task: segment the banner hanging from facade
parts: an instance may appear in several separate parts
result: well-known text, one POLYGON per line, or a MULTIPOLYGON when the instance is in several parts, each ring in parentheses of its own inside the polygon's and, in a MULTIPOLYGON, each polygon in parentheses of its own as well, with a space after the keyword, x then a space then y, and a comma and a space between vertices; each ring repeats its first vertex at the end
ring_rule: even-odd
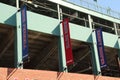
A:
POLYGON ((27 15, 26 11, 27 9, 25 5, 24 4, 21 8, 21 19, 22 33, 22 53, 23 61, 27 59, 28 59, 28 35, 27 22, 27 15))
POLYGON ((63 20, 62 23, 63 28, 64 42, 65 49, 66 57, 66 63, 68 67, 70 65, 73 64, 73 59, 72 48, 70 38, 69 24, 69 19, 67 18, 63 20))
POLYGON ((106 57, 104 49, 104 44, 103 39, 102 30, 103 29, 99 28, 95 30, 96 34, 97 46, 97 47, 99 58, 101 68, 104 67, 108 66, 107 65, 106 61, 106 57))

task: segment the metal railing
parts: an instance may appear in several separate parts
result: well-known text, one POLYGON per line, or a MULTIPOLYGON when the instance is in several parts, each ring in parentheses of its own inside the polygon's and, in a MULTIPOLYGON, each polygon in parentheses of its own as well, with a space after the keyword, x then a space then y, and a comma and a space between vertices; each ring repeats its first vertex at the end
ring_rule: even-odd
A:
POLYGON ((84 0, 76 0, 72 1, 66 1, 73 4, 79 6, 92 10, 93 10, 102 14, 107 15, 111 17, 117 18, 120 19, 120 12, 115 11, 110 8, 108 8, 102 7, 96 4, 91 3, 84 0))
MULTIPOLYGON (((64 16, 67 16, 69 18, 73 18, 78 20, 79 21, 84 21, 84 23, 83 24, 79 24, 79 25, 83 26, 88 27, 89 27, 89 25, 87 26, 87 22, 88 24, 89 22, 90 21, 84 18, 82 18, 75 16, 62 12, 61 14, 64 16)), ((52 8, 39 5, 33 3, 29 3, 26 1, 24 1, 28 7, 31 7, 27 4, 33 5, 33 6, 37 5, 37 7, 47 10, 51 11, 55 13, 58 13, 58 11, 53 9, 52 8)), ((101 27, 106 28, 112 31, 116 30, 112 27, 102 24, 94 22, 91 23, 98 26, 103 26, 101 27)), ((78 23, 73 22, 72 23, 76 24, 78 23)), ((93 25, 93 30, 95 28, 93 25)), ((109 31, 104 31, 107 32, 109 31)), ((51 15, 50 17, 52 17, 51 15)), ((70 20, 70 22, 71 22, 71 21, 70 20)))
MULTIPOLYGON (((46 10, 44 11, 49 11, 54 13, 58 13, 57 9, 53 9, 50 7, 48 7, 40 5, 33 3, 29 3, 28 1, 20 0, 25 3, 27 7, 31 9, 31 10, 36 10, 36 8, 41 8, 46 10), (31 7, 31 5, 32 5, 32 6, 31 7)), ((62 17, 66 17, 71 19, 72 18, 77 19, 79 22, 82 21, 85 23, 80 23, 82 24, 75 22, 72 21, 72 20, 69 22, 76 24, 87 27, 89 27, 88 23, 89 25, 89 20, 84 18, 80 18, 80 17, 69 14, 68 14, 64 12, 63 12, 60 14, 64 16, 62 17)), ((93 28, 94 30, 95 28, 95 26, 103 26, 101 27, 106 28, 110 30, 110 31, 114 31, 115 30, 114 27, 112 27, 102 24, 96 22, 92 22, 93 28)), ((54 19, 54 16, 48 15, 47 16, 53 17, 54 19)), ((117 32, 119 32, 118 29, 117 27, 117 32)), ((109 31, 104 31, 107 32, 109 31)), ((58 18, 57 16, 56 18, 58 18)), ((83 4, 83 3, 82 2, 82 4, 83 4)), ((57 7, 57 6, 56 5, 56 7, 57 7)), ((102 9, 102 8, 101 7, 101 9, 102 9)), ((34 12, 35 11, 33 11, 33 12, 34 12)), ((38 10, 38 12, 39 12, 39 11, 38 10)), ((44 14, 43 13, 43 15, 44 15, 44 14)), ((120 16, 120 15, 119 14, 119 16, 120 16)))

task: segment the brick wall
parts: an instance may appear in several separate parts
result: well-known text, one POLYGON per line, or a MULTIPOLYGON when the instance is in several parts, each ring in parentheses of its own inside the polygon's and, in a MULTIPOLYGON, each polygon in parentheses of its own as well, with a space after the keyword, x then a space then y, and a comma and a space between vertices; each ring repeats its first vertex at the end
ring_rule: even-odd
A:
POLYGON ((67 73, 59 72, 48 71, 36 70, 19 69, 2 68, 0 68, 0 80, 120 80, 120 78, 107 77, 103 76, 86 75, 84 74, 67 73))

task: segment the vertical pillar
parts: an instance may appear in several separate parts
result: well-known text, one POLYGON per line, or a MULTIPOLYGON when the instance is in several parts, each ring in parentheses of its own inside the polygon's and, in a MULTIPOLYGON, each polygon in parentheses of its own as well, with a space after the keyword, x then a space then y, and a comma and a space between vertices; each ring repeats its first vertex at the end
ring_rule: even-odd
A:
POLYGON ((83 18, 85 23, 85 25, 83 26, 88 27, 87 24, 86 20, 84 19, 86 18, 83 18))
POLYGON ((16 7, 19 8, 19 0, 16 0, 16 7))
POLYGON ((92 21, 91 15, 88 15, 89 26, 92 30, 92 25, 93 19, 92 21))
POLYGON ((118 35, 117 31, 117 27, 116 23, 113 23, 115 31, 115 34, 118 35))
POLYGON ((119 50, 118 54, 119 60, 119 68, 120 66, 120 38, 118 38, 118 42, 119 50))
POLYGON ((120 70, 120 38, 118 36, 118 45, 119 49, 118 51, 118 55, 117 62, 118 60, 119 72, 120 70))
POLYGON ((118 44, 119 48, 118 57, 119 64, 118 62, 119 66, 120 69, 120 40, 119 29, 118 25, 115 23, 114 22, 114 26, 117 34, 115 35, 118 35, 118 44), (118 30, 117 31, 117 29, 118 29, 118 30))
MULTIPOLYGON (((21 21, 20 17, 21 19, 20 12, 17 11, 16 16, 16 23, 15 36, 15 67, 18 68, 23 68, 22 59, 22 31, 21 28, 22 30, 21 25, 21 21)), ((19 0, 16 0, 16 4, 18 11, 19 9, 19 0)))
MULTIPOLYGON (((93 72, 95 75, 101 75, 101 71, 99 59, 97 48, 97 44, 96 39, 95 31, 92 30, 92 32, 91 36, 92 34, 92 38, 93 42, 90 46, 92 58, 93 72)), ((93 19, 92 21, 91 15, 88 15, 89 23, 89 27, 92 29, 92 25, 93 19)))
POLYGON ((93 31, 92 34, 92 38, 93 42, 91 46, 92 57, 93 71, 95 75, 101 75, 101 69, 99 59, 97 47, 96 36, 95 35, 95 31, 93 31))
MULTIPOLYGON (((59 44, 58 48, 59 46, 59 71, 63 72, 67 72, 66 60, 65 53, 64 43, 63 32, 61 22, 59 27, 60 33, 59 39, 58 43, 59 41, 58 45, 59 44)), ((62 12, 62 8, 61 10, 59 4, 57 6, 58 10, 58 16, 60 23, 61 21, 62 17, 62 13, 61 15, 62 12)))

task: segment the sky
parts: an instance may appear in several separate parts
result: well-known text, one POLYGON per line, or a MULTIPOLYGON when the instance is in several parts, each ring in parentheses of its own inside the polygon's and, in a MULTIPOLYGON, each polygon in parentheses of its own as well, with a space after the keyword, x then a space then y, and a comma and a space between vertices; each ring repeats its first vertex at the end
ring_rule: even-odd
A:
MULTIPOLYGON (((101 6, 106 8, 110 8, 115 11, 120 12, 120 0, 97 0, 97 2, 96 2, 93 0, 84 0, 82 1, 87 1, 91 3, 100 5, 101 6)), ((72 1, 79 2, 79 0, 69 0, 67 1, 72 1)))

